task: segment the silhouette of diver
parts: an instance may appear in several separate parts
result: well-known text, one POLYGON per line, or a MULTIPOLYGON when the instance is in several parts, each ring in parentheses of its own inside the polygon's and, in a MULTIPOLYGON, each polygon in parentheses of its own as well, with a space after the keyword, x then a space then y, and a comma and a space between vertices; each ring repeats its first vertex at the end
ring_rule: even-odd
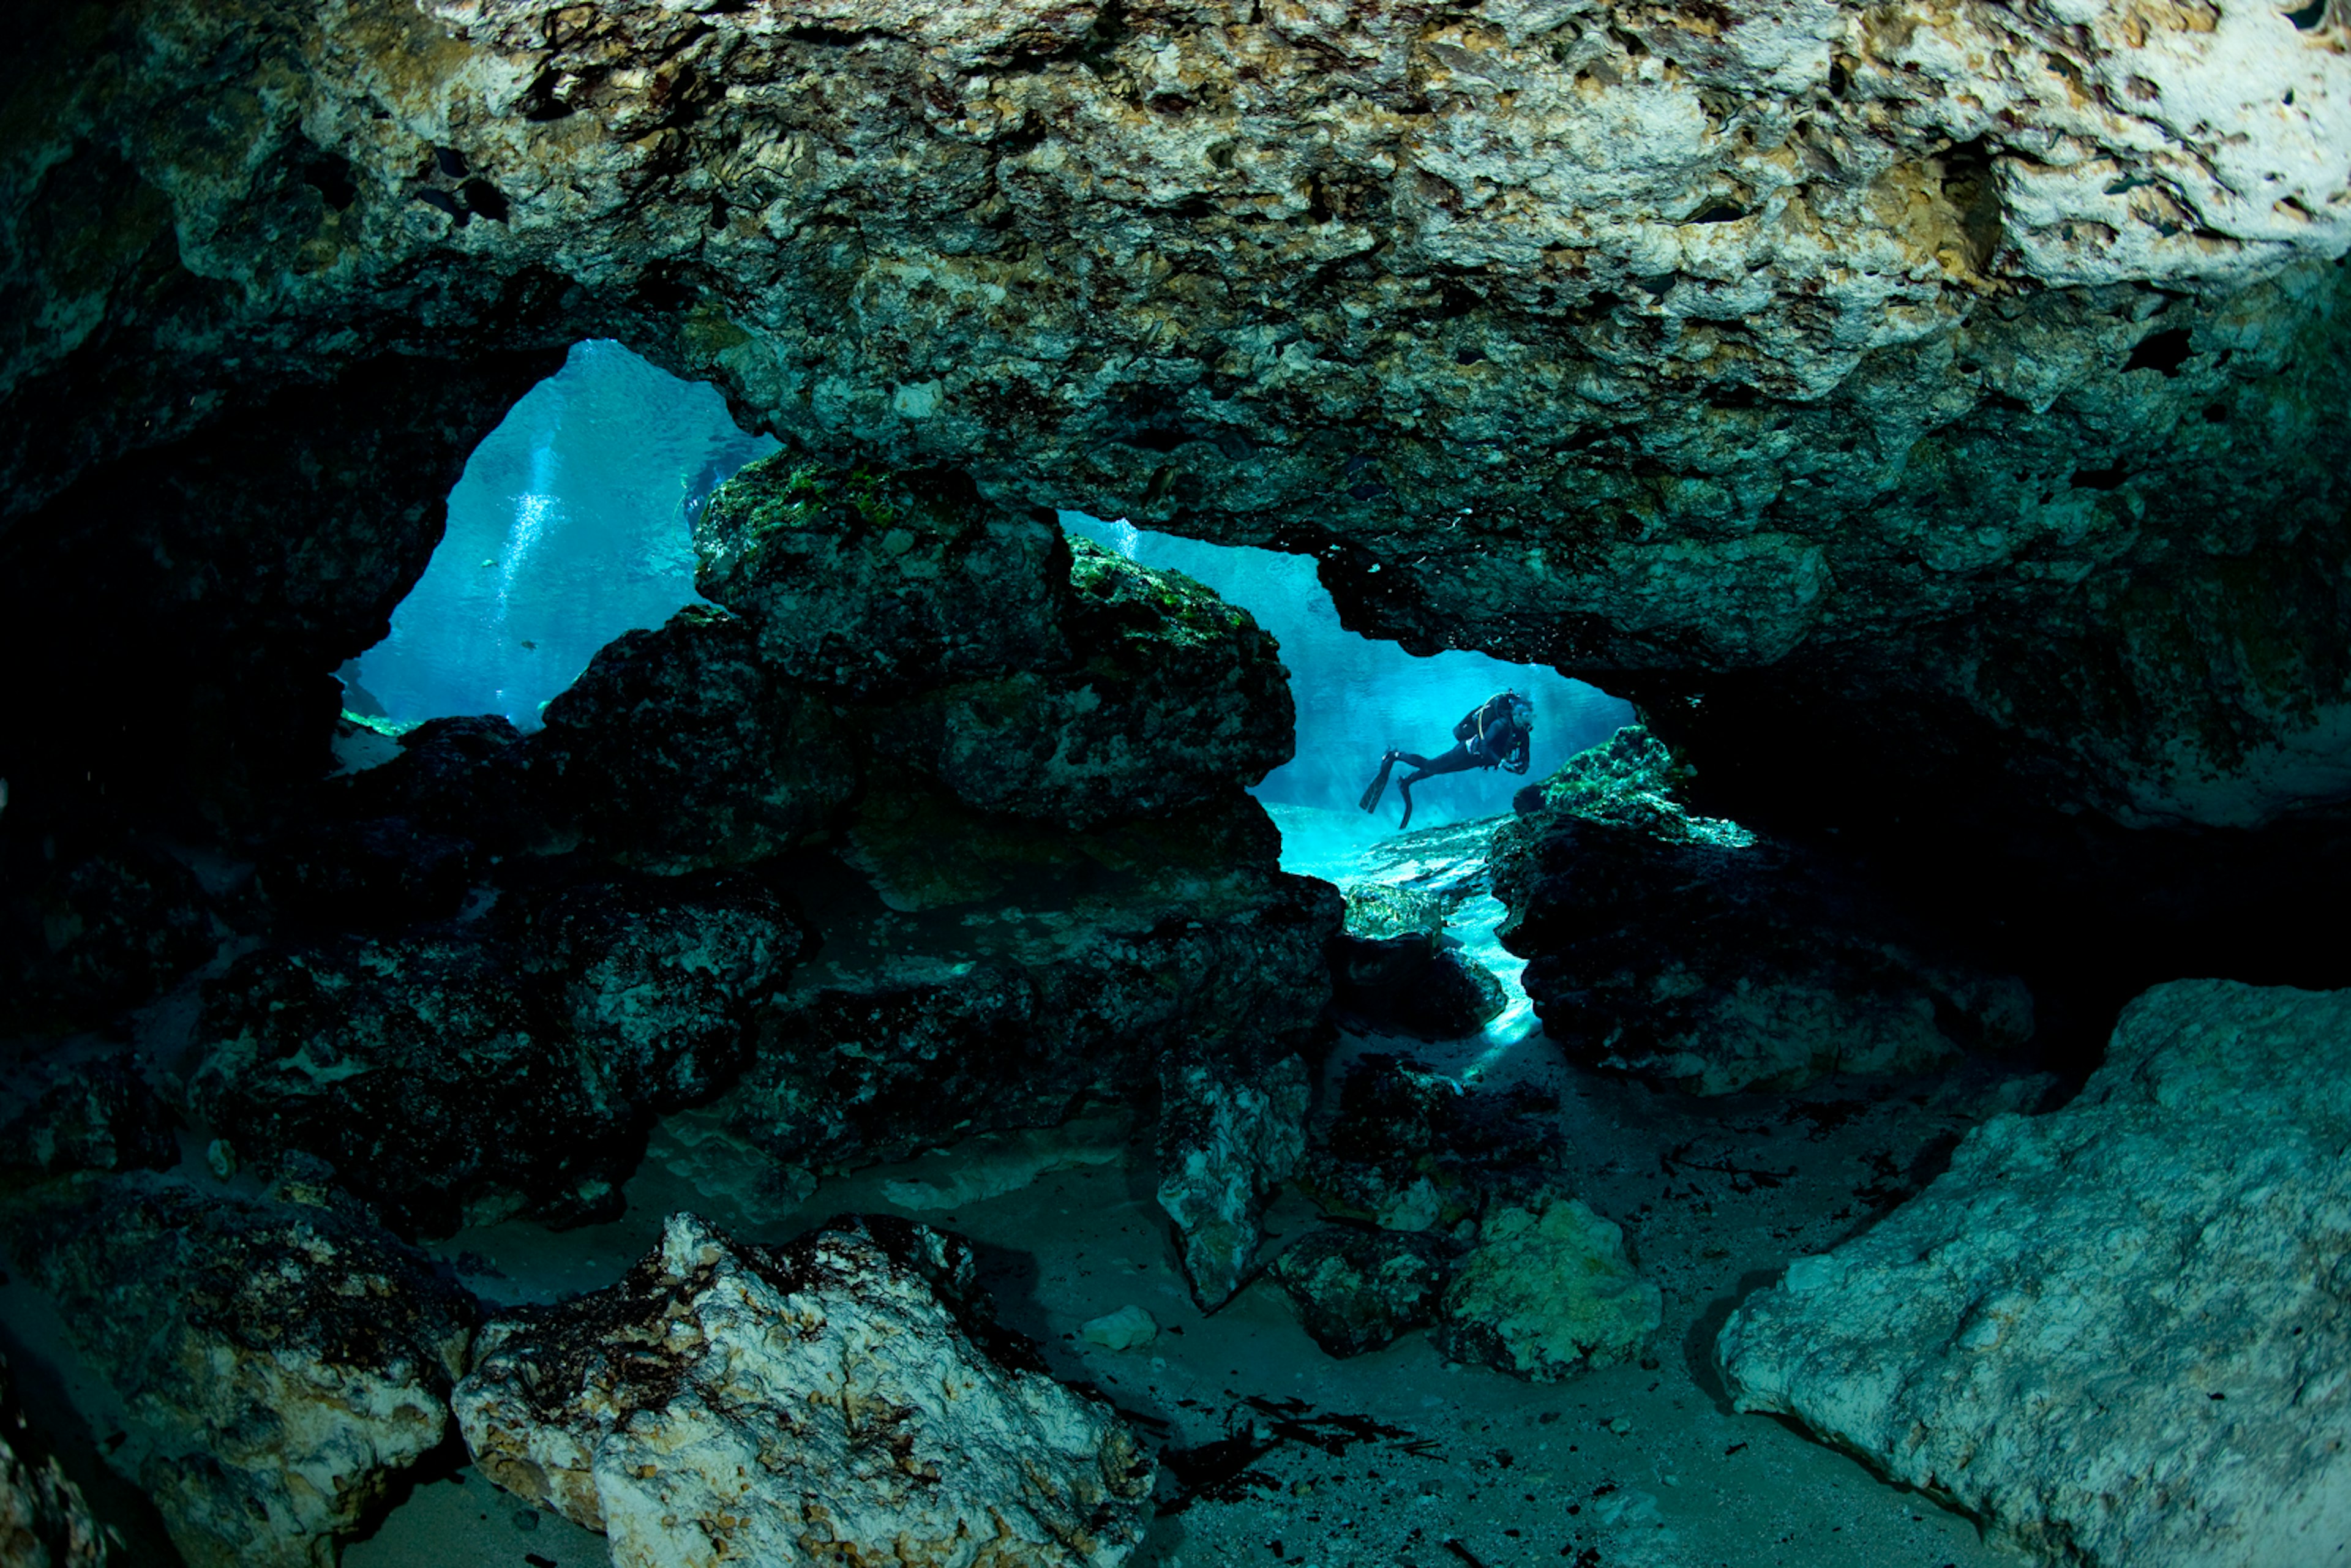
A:
POLYGON ((1452 732, 1458 744, 1434 759, 1392 747, 1382 758, 1379 769, 1359 803, 1367 813, 1377 808, 1395 763, 1402 760, 1416 769, 1399 781, 1405 807, 1398 829, 1408 827, 1412 812, 1411 788, 1429 778, 1479 768, 1500 768, 1523 775, 1530 765, 1533 710, 1530 698, 1508 691, 1493 695, 1457 723, 1452 732))

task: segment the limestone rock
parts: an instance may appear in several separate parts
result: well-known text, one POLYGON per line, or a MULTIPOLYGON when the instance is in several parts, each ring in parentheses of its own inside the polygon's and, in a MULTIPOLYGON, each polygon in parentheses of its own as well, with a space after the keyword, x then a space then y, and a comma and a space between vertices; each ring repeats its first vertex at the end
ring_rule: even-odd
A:
POLYGON ((1917 1071, 1971 1046, 2003 1049, 2031 1037, 2032 998, 2019 979, 1981 969, 1819 852, 1693 815, 1656 786, 1608 785, 1583 794, 1574 783, 1552 783, 1553 809, 1512 820, 1495 839, 1495 892, 1511 909, 1499 935, 1510 950, 1530 959, 1520 979, 1552 1039, 1592 1062, 1705 1094, 1796 1087, 1823 1073, 1917 1071))
POLYGON ((1451 1273, 1452 1249, 1434 1236, 1323 1227, 1294 1241, 1275 1261, 1270 1273, 1292 1302, 1306 1331, 1324 1351, 1338 1358, 1382 1348, 1404 1333, 1432 1323, 1451 1273))
POLYGON ((469 841, 488 854, 506 856, 547 844, 551 836, 543 805, 529 786, 525 737, 503 715, 431 718, 398 737, 398 753, 390 760, 330 782, 328 815, 340 821, 400 818, 423 832, 469 841))
POLYGON ((506 1489, 609 1536, 615 1568, 745 1560, 780 1565, 849 1561, 990 1562, 1010 1568, 1113 1568, 1132 1554, 1147 1523, 1155 1464, 1107 1406, 1056 1385, 994 1329, 973 1283, 970 1248, 958 1239, 891 1218, 840 1219, 778 1248, 737 1244, 688 1213, 671 1216, 660 1244, 614 1286, 556 1306, 525 1309, 486 1328, 476 1365, 454 1396, 458 1423, 482 1472, 506 1489))
POLYGON ((1109 820, 1152 816, 1257 782, 1291 756, 1294 723, 1292 700, 1274 642, 1247 614, 1180 573, 1146 569, 1081 538, 1073 538, 1065 622, 1074 664, 1068 669, 947 688, 882 720, 880 736, 892 752, 916 758, 959 799, 977 810, 1050 821, 1082 829, 1109 820))
POLYGON ((281 915, 298 922, 337 928, 392 929, 417 921, 441 919, 457 914, 481 867, 473 841, 462 837, 423 831, 410 819, 395 816, 312 824, 277 837, 261 858, 260 884, 281 915))
POLYGON ((1725 1324, 1717 1350, 1740 1407, 1789 1415, 1897 1479, 1954 1502, 2023 1549, 2094 1565, 2170 1568, 2318 1563, 2351 1535, 2351 1333, 2343 1259, 2351 1230, 2351 1176, 2340 1155, 2351 1134, 2351 995, 2187 980, 2148 990, 2124 1010, 2103 1065, 2067 1107, 2038 1117, 2000 1114, 1971 1132, 1927 1190, 1852 1242, 1792 1264, 1781 1282, 1750 1297, 1725 1324))
POLYGON ((759 861, 816 838, 831 828, 857 785, 857 764, 825 705, 776 680, 751 627, 722 611, 689 605, 658 630, 628 632, 600 651, 577 682, 546 706, 544 729, 529 743, 534 774, 555 810, 580 823, 591 844, 627 864, 664 873, 759 861))
POLYGON ((1134 1103, 1153 1092, 1160 1056, 1180 1048, 1263 1061, 1298 1048, 1318 1026, 1330 992, 1322 950, 1340 912, 1328 885, 1277 870, 1278 839, 1261 808, 1235 789, 1227 799, 1153 821, 1104 826, 1085 833, 981 818, 936 799, 881 814, 869 800, 851 834, 855 865, 810 862, 798 867, 796 885, 823 943, 759 1014, 754 1055, 738 1084, 714 1105, 736 1134, 785 1163, 820 1166, 899 1158, 978 1131, 1054 1124, 1085 1094, 1134 1103))
POLYGON ((181 1155, 173 1113, 146 1080, 134 1051, 117 1051, 56 1068, 36 1101, 0 1128, 0 1166, 29 1166, 42 1171, 164 1169, 179 1164, 181 1155))
POLYGON ((83 852, 35 867, 0 898, 0 1031, 63 1030, 105 1021, 145 1001, 214 956, 219 943, 211 902, 194 875, 176 859, 138 844, 82 845, 83 852))
POLYGON ((234 1197, 166 1179, 134 1177, 99 1182, 68 1208, 34 1212, 16 1223, 10 1243, 38 1283, 58 1300, 69 1333, 125 1400, 139 1430, 116 1462, 140 1453, 135 1479, 153 1497, 189 1568, 321 1568, 384 1500, 395 1477, 437 1446, 448 1426, 447 1395, 465 1364, 474 1320, 471 1298, 371 1225, 340 1209, 234 1197))
POLYGON ((1340 1084, 1336 1113, 1300 1167, 1299 1185, 1329 1213, 1396 1232, 1449 1228, 1483 1212, 1490 1202, 1532 1204, 1558 1186, 1561 1138, 1548 1116, 1557 1103, 1527 1085, 1499 1092, 1453 1079, 1412 1058, 1369 1051, 1350 1064, 1340 1084))
MULTIPOLYGON (((596 323, 680 371, 721 382, 744 418, 831 459, 967 471, 986 493, 1316 551, 1352 617, 1426 647, 1466 644, 1658 679, 1677 697, 1749 670, 1771 699, 1824 695, 1847 733, 1878 724, 1920 778, 1953 721, 2013 746, 2012 780, 2141 820, 2246 822, 2345 790, 2344 660, 2322 609, 2340 596, 2342 314, 2350 81, 2340 9, 2053 0, 1971 9, 1785 0, 1721 20, 1598 0, 1281 11, 1018 3, 705 11, 634 0, 581 20, 511 0, 298 0, 272 10, 265 50, 249 7, 123 12, 20 35, 26 80, 5 203, 25 334, 0 366, 0 511, 103 513, 68 484, 183 438, 277 428, 250 406, 277 394, 330 490, 427 495, 343 457, 360 434, 302 418, 304 402, 360 409, 362 373, 544 348, 596 323)), ((289 531, 241 517, 234 549, 164 551, 266 582, 289 531)), ((384 573, 296 560, 288 577, 372 587, 384 573)), ((456 437, 409 467, 445 489, 456 437)), ((278 514, 343 520, 341 507, 299 493, 278 514)), ((423 516, 381 559, 431 539, 423 516)))
POLYGON ((1130 1304, 1082 1324, 1079 1333, 1087 1342, 1114 1352, 1120 1352, 1150 1344, 1157 1339, 1159 1326, 1150 1313, 1143 1308, 1130 1304))
POLYGON ((742 616, 754 631, 760 663, 784 679, 858 695, 910 691, 1063 663, 1068 655, 1060 625, 1069 557, 1055 524, 1006 514, 938 476, 835 469, 787 451, 751 464, 715 492, 694 520, 700 591, 742 616))
POLYGON ((38 1462, 21 1451, 24 1419, 15 1405, 5 1360, 0 1360, 0 1563, 14 1568, 105 1568, 107 1545, 78 1487, 67 1477, 53 1456, 38 1462))
POLYGON ((1246 1282, 1260 1239, 1263 1207, 1273 1187, 1293 1173, 1305 1146, 1304 1119, 1311 1092, 1304 1061, 1291 1056, 1259 1076, 1245 1079, 1232 1068, 1170 1062, 1163 1071, 1157 1202, 1176 1226, 1183 1270, 1195 1300, 1207 1311, 1222 1305, 1246 1282))
POLYGON ((528 915, 252 953, 209 987, 199 1031, 208 1052, 190 1088, 195 1109, 223 1133, 240 1159, 268 1164, 296 1150, 321 1159, 405 1234, 438 1234, 528 1211, 558 1225, 615 1212, 652 1115, 713 1093, 742 1063, 750 1009, 797 956, 799 935, 770 892, 736 873, 689 879, 595 882, 519 901, 528 915))
POLYGON ((1638 1276, 1625 1251, 1621 1229, 1576 1198, 1556 1198, 1533 1208, 1506 1208, 1486 1219, 1478 1246, 1464 1259, 1444 1296, 1436 1337, 1447 1354, 1538 1382, 1556 1382, 1586 1369, 1629 1360, 1639 1354, 1663 1320, 1659 1288, 1638 1276))

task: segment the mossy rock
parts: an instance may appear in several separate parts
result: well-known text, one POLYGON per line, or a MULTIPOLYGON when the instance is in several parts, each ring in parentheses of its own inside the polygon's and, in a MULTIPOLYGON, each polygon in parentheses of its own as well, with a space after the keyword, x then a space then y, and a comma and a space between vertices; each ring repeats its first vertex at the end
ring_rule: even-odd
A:
POLYGON ((1535 1207, 1507 1207, 1487 1220, 1479 1245, 1463 1260, 1441 1306, 1437 1337, 1447 1354, 1537 1382, 1557 1382, 1585 1370, 1637 1357, 1662 1321, 1662 1296, 1656 1285, 1639 1278, 1625 1250, 1621 1229, 1578 1199, 1554 1197, 1535 1207))

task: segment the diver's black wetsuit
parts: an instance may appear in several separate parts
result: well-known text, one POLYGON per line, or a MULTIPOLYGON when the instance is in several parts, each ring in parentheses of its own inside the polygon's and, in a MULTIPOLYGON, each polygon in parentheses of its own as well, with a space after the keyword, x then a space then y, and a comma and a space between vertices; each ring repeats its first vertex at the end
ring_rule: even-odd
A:
POLYGON ((1513 715, 1523 700, 1507 692, 1494 695, 1455 725, 1456 746, 1434 758, 1393 748, 1383 757, 1379 771, 1360 802, 1365 811, 1375 810, 1395 761, 1404 761, 1416 769, 1398 782, 1405 806, 1398 829, 1408 827, 1412 811, 1411 787, 1433 777, 1480 768, 1501 768, 1523 775, 1531 760, 1531 722, 1523 727, 1513 715))

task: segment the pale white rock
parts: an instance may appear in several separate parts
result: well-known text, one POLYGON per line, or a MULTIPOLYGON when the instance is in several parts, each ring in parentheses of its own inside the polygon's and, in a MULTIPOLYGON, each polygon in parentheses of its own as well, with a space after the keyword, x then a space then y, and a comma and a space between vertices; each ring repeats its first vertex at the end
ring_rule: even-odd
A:
POLYGON ((1272 1187, 1293 1174, 1305 1149, 1304 1120, 1311 1094, 1304 1062, 1294 1055, 1275 1064, 1254 1082, 1244 1082, 1236 1071, 1195 1064, 1163 1069, 1159 1153, 1162 1179, 1155 1197, 1176 1228, 1184 1270, 1195 1300, 1211 1310, 1230 1298, 1245 1281, 1262 1233, 1259 1218, 1272 1187))
POLYGON ((1081 1334, 1087 1342, 1113 1351, 1123 1351, 1148 1344, 1155 1341, 1159 1331, 1155 1320, 1145 1309, 1131 1304, 1081 1324, 1081 1334))
POLYGON ((778 1248, 738 1244, 690 1213, 670 1217, 661 1243, 612 1288, 499 1320, 485 1330, 480 1360, 452 1398, 462 1432, 483 1474, 507 1490, 609 1536, 615 1568, 694 1568, 719 1564, 918 1563, 944 1568, 1111 1568, 1128 1560, 1147 1524, 1155 1466, 1109 1407, 1055 1384, 1024 1343, 995 1327, 975 1285, 971 1249, 959 1239, 903 1220, 847 1217, 778 1248))
POLYGON ((1740 1408, 1789 1415, 1896 1479, 1979 1514, 2005 1540, 2060 1561, 2119 1568, 2301 1568, 2333 1561, 2351 1525, 2351 995, 2184 980, 2147 991, 2125 1011, 2102 1067, 2073 1104, 2043 1116, 1996 1115, 1962 1142, 1948 1172, 1874 1229, 1823 1256, 1802 1259, 1729 1318, 1717 1348, 1740 1408))

